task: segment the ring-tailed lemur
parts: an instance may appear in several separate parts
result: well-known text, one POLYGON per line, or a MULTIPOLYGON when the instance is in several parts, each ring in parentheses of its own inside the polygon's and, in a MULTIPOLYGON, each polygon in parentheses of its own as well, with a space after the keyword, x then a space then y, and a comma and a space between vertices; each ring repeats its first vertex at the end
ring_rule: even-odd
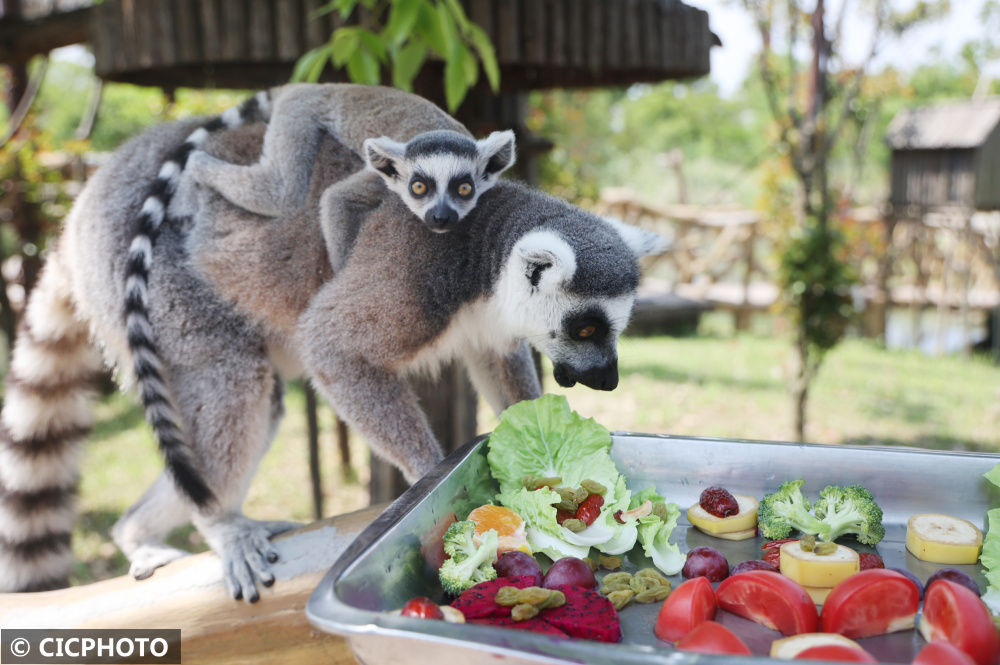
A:
POLYGON ((447 232, 474 207, 479 196, 495 184, 501 174, 515 162, 515 140, 513 131, 497 131, 476 142, 462 127, 442 129, 411 135, 407 124, 391 127, 390 137, 365 134, 374 127, 368 119, 368 109, 357 108, 357 99, 350 88, 292 84, 272 91, 273 109, 264 138, 262 154, 258 163, 246 166, 224 162, 203 152, 193 155, 189 171, 195 180, 213 188, 231 202, 256 214, 276 217, 302 205, 306 196, 319 131, 327 132, 364 157, 368 168, 382 177, 391 191, 395 192, 431 231, 447 232))
MULTIPOLYGON (((451 234, 428 234, 379 177, 369 178, 359 151, 324 133, 318 140, 305 204, 277 219, 257 216, 182 175, 152 251, 146 294, 161 367, 201 476, 217 500, 201 506, 192 503, 165 472, 120 520, 113 533, 140 578, 183 553, 163 544, 165 533, 191 519, 222 559, 224 578, 234 596, 255 600, 258 584, 273 584, 276 549, 268 537, 287 525, 257 522, 242 515, 242 500, 280 417, 281 378, 303 370, 343 418, 382 456, 399 466, 411 482, 438 462, 442 454, 406 380, 413 372, 432 371, 449 358, 462 357, 476 386, 496 410, 540 392, 528 344, 552 357, 558 380, 609 389, 617 382, 616 342, 631 309, 638 275, 636 257, 656 250, 656 238, 631 227, 615 225, 518 184, 501 182, 480 198, 476 207, 451 234)), ((153 128, 126 144, 87 182, 29 300, 25 319, 28 333, 17 337, 3 411, 0 444, 0 591, 50 587, 66 576, 79 446, 90 420, 83 378, 96 367, 95 349, 102 349, 108 362, 127 367, 132 361, 121 306, 128 249, 136 232, 135 213, 167 160, 199 124, 182 122, 153 128)), ((392 89, 349 87, 369 121, 376 112, 385 123, 367 134, 377 136, 399 127, 417 133, 454 127, 454 121, 427 101, 392 89)), ((211 134, 201 147, 223 161, 250 165, 259 160, 265 126, 257 124, 211 134)))

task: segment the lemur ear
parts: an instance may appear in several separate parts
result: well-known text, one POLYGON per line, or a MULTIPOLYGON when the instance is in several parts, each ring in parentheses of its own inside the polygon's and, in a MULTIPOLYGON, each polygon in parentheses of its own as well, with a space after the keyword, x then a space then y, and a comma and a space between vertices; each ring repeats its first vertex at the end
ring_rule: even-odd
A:
POLYGON ((552 231, 534 231, 524 236, 514 248, 514 255, 520 263, 519 268, 532 288, 544 291, 554 290, 572 279, 576 269, 575 253, 565 241, 552 231))
POLYGON ((488 177, 494 177, 498 176, 513 165, 516 159, 515 136, 513 130, 506 130, 492 133, 487 137, 476 142, 479 158, 483 173, 488 177))
POLYGON ((405 145, 384 136, 383 137, 366 139, 363 144, 363 151, 366 163, 368 168, 378 173, 389 182, 395 179, 400 175, 396 164, 403 159, 405 153, 405 145))
POLYGON ((625 243, 633 252, 636 258, 663 253, 673 245, 673 238, 645 230, 639 227, 627 224, 617 219, 604 216, 603 220, 611 226, 621 237, 625 243))

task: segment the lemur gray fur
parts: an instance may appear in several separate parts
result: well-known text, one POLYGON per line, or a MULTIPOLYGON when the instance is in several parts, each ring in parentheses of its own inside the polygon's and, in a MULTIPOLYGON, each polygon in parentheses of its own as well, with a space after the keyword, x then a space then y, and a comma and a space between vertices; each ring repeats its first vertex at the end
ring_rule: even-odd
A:
POLYGON ((202 152, 193 155, 189 167, 192 177, 216 190, 231 202, 258 215, 275 216, 301 205, 306 194, 319 132, 326 131, 356 152, 358 144, 369 169, 383 178, 387 185, 432 232, 447 232, 473 209, 479 196, 491 187, 515 161, 514 133, 509 130, 495 132, 476 142, 464 128, 434 130, 413 135, 406 125, 387 128, 391 136, 364 136, 357 130, 371 127, 365 123, 358 127, 357 119, 367 110, 358 108, 350 88, 293 84, 272 91, 273 109, 259 162, 248 166, 227 163, 202 152))
MULTIPOLYGON (((152 249, 147 288, 150 330, 155 332, 163 382, 190 442, 192 460, 215 500, 198 506, 164 473, 115 526, 114 539, 131 561, 133 575, 142 578, 184 553, 164 545, 163 537, 175 527, 192 520, 222 561, 225 580, 233 596, 256 600, 258 584, 274 583, 272 535, 288 526, 245 518, 240 504, 281 417, 282 380, 302 372, 376 453, 397 465, 412 482, 439 461, 442 454, 406 380, 415 372, 432 371, 451 358, 463 359, 476 386, 496 410, 540 393, 528 343, 553 359, 557 381, 610 389, 617 383, 617 339, 629 316, 638 276, 636 257, 658 250, 657 237, 625 225, 614 224, 518 184, 498 182, 450 234, 434 234, 412 221, 408 207, 365 169, 359 151, 325 132, 319 138, 304 204, 275 218, 254 215, 182 172, 152 249)), ((121 310, 129 248, 140 224, 136 217, 163 165, 203 122, 196 120, 157 126, 124 145, 89 181, 79 197, 32 293, 14 349, 0 433, 0 591, 53 588, 66 580, 80 445, 91 423, 87 378, 105 362, 127 369, 133 362, 121 310)), ((456 122, 427 101, 392 89, 351 87, 366 118, 382 117, 368 137, 404 126, 415 133, 455 127, 456 122)), ((260 123, 211 133, 200 147, 225 162, 248 165, 258 162, 266 126, 260 123)))

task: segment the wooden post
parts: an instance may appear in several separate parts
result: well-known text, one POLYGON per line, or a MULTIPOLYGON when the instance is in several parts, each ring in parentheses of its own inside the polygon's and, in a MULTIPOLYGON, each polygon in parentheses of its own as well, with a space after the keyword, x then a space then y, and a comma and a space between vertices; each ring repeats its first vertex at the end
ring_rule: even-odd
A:
POLYGON ((319 452, 319 433, 317 397, 314 388, 307 380, 304 384, 305 404, 307 427, 308 455, 314 519, 321 519, 323 515, 323 498, 322 479, 319 452))
POLYGON ((0 594, 0 624, 5 628, 158 628, 181 629, 183 662, 187 665, 269 665, 273 663, 351 665, 357 664, 344 639, 315 630, 304 615, 305 603, 325 573, 350 543, 385 506, 376 506, 318 522, 273 539, 281 558, 273 567, 277 581, 271 588, 261 588, 261 600, 253 605, 231 599, 224 586, 219 560, 212 552, 179 559, 156 571, 151 578, 138 582, 126 576, 87 585, 40 593, 0 594))

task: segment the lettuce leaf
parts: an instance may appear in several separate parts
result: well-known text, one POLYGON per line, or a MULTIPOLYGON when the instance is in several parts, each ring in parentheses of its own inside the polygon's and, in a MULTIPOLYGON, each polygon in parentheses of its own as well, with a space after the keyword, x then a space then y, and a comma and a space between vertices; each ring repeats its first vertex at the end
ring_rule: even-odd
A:
MULTIPOLYGON (((680 572, 686 560, 686 556, 680 552, 678 545, 669 543, 669 538, 677 524, 680 513, 680 507, 674 503, 667 503, 667 519, 663 520, 654 514, 638 519, 638 540, 642 546, 645 554, 651 559, 656 567, 666 575, 674 575, 680 572)), ((646 494, 642 501, 654 499, 655 493, 651 496, 646 494)), ((636 497, 644 495, 645 490, 636 497)))
MULTIPOLYGON (((1000 508, 995 508, 987 511, 987 523, 988 529, 984 539, 980 558, 980 562, 984 568, 984 576, 988 584, 988 588, 982 598, 993 613, 1000 613, 1000 508)), ((994 485, 1000 486, 1000 464, 997 465, 983 476, 994 485)))
POLYGON ((591 418, 584 418, 571 410, 565 396, 546 395, 538 399, 520 402, 501 413, 500 422, 489 438, 487 458, 493 475, 500 487, 499 502, 518 513, 527 523, 526 535, 533 550, 543 552, 553 558, 568 556, 584 557, 593 545, 605 553, 622 553, 636 542, 630 531, 613 519, 614 512, 630 505, 630 493, 610 456, 612 440, 609 431, 591 418), (526 477, 559 477, 563 486, 578 487, 585 478, 595 481, 607 488, 600 516, 586 529, 575 533, 558 525, 554 504, 560 501, 558 494, 548 489, 529 491, 521 485, 526 477))

